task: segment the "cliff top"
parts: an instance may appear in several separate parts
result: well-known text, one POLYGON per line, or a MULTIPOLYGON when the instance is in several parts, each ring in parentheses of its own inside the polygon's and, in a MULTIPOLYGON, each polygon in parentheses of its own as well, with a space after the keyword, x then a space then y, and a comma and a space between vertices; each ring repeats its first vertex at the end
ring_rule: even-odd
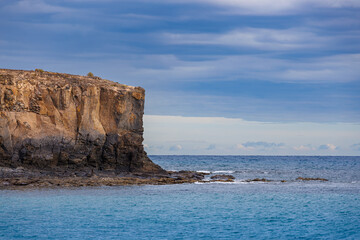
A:
POLYGON ((116 90, 135 90, 133 89, 144 90, 140 87, 135 87, 122 84, 118 83, 98 77, 94 76, 94 77, 85 76, 62 73, 52 72, 40 70, 22 70, 4 69, 0 69, 0 84, 8 85, 12 85, 19 82, 24 80, 46 86, 51 87, 63 87, 68 84, 75 85, 82 87, 87 87, 92 85, 96 85, 100 87, 109 88, 116 90))

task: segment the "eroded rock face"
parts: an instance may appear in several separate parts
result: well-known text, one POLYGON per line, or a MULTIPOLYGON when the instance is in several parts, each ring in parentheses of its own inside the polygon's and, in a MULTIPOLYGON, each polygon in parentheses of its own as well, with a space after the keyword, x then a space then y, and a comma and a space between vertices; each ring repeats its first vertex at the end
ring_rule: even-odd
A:
POLYGON ((70 169, 93 168, 104 170, 114 170, 118 172, 162 172, 163 170, 148 158, 142 144, 143 138, 143 128, 144 90, 139 87, 132 87, 97 78, 47 72, 11 70, 0 69, 0 166, 11 167, 23 166, 43 169, 48 168, 65 168, 70 169))

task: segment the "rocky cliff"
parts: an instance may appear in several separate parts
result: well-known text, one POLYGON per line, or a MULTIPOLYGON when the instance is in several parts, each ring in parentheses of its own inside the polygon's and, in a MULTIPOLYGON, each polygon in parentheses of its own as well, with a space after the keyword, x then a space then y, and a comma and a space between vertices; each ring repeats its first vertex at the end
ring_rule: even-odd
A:
POLYGON ((131 87, 95 77, 88 77, 40 71, 28 71, 0 69, 0 167, 20 167, 43 169, 84 169, 113 170, 117 172, 127 172, 156 173, 164 171, 148 158, 142 144, 143 138, 143 124, 142 120, 144 107, 144 90, 139 87, 131 87))

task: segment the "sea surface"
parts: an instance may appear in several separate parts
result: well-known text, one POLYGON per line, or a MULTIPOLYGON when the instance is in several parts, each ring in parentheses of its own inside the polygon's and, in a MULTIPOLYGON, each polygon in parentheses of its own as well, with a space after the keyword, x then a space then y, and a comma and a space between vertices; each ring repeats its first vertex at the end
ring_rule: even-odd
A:
POLYGON ((16 190, 0 190, 0 239, 157 239, 360 239, 360 157, 278 156, 150 156, 152 160, 167 170, 189 170, 206 171, 212 174, 230 174, 236 177, 235 183, 203 183, 155 186, 150 185, 138 186, 98 187, 16 190), (297 181, 297 177, 325 178, 330 181, 297 181), (265 178, 274 181, 270 182, 246 182, 246 179, 265 178))

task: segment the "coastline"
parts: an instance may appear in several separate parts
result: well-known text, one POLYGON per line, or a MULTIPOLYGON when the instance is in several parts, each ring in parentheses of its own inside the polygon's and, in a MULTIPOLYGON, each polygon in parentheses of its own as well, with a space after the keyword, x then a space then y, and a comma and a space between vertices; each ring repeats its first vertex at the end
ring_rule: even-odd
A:
POLYGON ((174 184, 193 183, 198 180, 192 179, 178 179, 166 177, 153 177, 149 178, 129 177, 96 177, 74 177, 58 178, 54 177, 42 178, 18 178, 0 179, 0 190, 16 190, 36 188, 49 188, 58 187, 62 188, 71 187, 79 187, 102 186, 114 186, 137 185, 157 185, 174 184))
POLYGON ((42 170, 44 171, 28 169, 22 167, 14 168, 0 168, 0 190, 9 189, 22 189, 37 188, 60 187, 74 187, 97 186, 114 186, 137 185, 158 185, 173 184, 194 183, 200 181, 206 182, 223 181, 232 181, 232 179, 219 179, 208 181, 204 181, 204 177, 209 174, 207 173, 191 171, 170 171, 160 174, 136 173, 117 173, 114 171, 95 171, 90 169, 87 171, 64 171, 42 170))
POLYGON ((255 178, 244 179, 235 181, 236 178, 232 175, 226 174, 217 174, 218 171, 211 172, 207 171, 191 171, 187 170, 175 171, 165 171, 162 173, 132 173, 126 172, 118 173, 114 171, 102 171, 91 169, 87 171, 79 171, 71 170, 61 171, 47 170, 27 169, 22 167, 12 168, 0 167, 0 190, 19 190, 43 188, 57 188, 107 186, 151 185, 167 185, 182 184, 205 183, 216 183, 214 182, 231 183, 239 182, 244 183, 275 183, 298 182, 326 182, 330 180, 320 177, 298 177, 290 180, 278 179, 277 180, 257 177, 255 178))

